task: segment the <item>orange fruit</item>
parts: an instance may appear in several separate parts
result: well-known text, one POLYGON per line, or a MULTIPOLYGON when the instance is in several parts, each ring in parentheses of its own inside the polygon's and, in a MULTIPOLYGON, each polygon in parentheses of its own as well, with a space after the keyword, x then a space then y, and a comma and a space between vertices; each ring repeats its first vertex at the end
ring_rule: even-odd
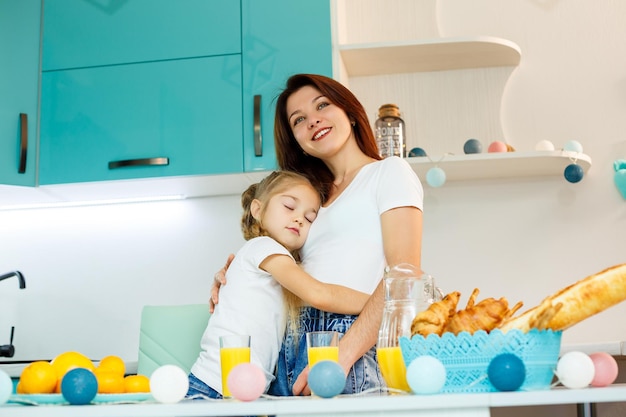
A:
POLYGON ((125 363, 119 356, 112 355, 102 358, 97 367, 99 369, 105 369, 114 372, 123 376, 125 375, 125 363))
POLYGON ((116 372, 112 371, 106 369, 96 368, 94 372, 98 383, 98 393, 107 394, 117 394, 125 392, 125 387, 124 376, 116 372))
POLYGON ((124 378, 125 392, 128 393, 150 393, 150 382, 148 377, 144 375, 129 375, 124 378))
POLYGON ((69 352, 64 352, 58 355, 50 362, 56 371, 57 373, 57 386, 54 392, 60 393, 60 387, 62 378, 69 370, 80 367, 81 368, 85 368, 94 372, 95 367, 92 361, 88 357, 81 353, 73 351, 67 351, 69 352))
POLYGON ((27 394, 46 394, 53 393, 57 384, 57 373, 50 363, 46 361, 37 361, 31 363, 22 371, 18 385, 20 393, 27 394))

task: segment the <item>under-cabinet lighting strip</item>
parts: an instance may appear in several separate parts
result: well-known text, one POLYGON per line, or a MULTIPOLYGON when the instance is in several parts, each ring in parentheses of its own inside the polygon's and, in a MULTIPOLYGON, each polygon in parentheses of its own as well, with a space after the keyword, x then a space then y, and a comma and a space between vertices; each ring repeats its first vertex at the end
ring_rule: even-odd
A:
POLYGON ((148 197, 141 197, 121 198, 94 200, 75 201, 55 202, 47 202, 27 204, 6 205, 2 206, 0 204, 0 211, 37 209, 54 208, 62 208, 106 205, 135 203, 154 202, 169 201, 186 199, 185 195, 178 194, 176 195, 168 195, 148 197))

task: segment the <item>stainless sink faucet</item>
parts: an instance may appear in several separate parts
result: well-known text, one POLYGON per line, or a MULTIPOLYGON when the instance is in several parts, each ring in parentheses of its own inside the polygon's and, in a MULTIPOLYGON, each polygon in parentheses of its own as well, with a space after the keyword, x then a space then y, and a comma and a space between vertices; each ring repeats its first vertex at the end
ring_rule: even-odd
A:
POLYGON ((25 289, 26 287, 25 280, 23 274, 19 271, 14 271, 1 275, 0 276, 0 281, 1 281, 5 279, 10 278, 14 276, 19 280, 19 288, 21 289, 25 289))
MULTIPOLYGON (((0 345, 0 357, 13 357, 15 352, 15 348, 13 344, 14 330, 14 325, 11 329, 10 342, 8 345, 0 345)), ((19 281, 19 289, 25 289, 26 287, 25 280, 23 274, 19 271, 14 271, 1 275, 0 276, 0 281, 9 278, 16 276, 19 281)))

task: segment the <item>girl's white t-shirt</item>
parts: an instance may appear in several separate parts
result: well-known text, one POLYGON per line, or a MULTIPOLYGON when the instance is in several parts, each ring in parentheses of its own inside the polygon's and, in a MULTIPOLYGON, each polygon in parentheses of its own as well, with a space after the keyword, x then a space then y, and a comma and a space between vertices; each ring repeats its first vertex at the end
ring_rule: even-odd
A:
POLYGON ((381 214, 390 209, 409 206, 423 210, 423 188, 416 174, 406 161, 398 157, 388 158, 365 165, 345 190, 327 207, 322 207, 312 225, 305 244, 301 251, 303 269, 321 282, 343 285, 350 288, 371 294, 382 278, 386 264, 383 246, 381 222, 381 214))
POLYGON ((287 312, 282 287, 270 274, 260 269, 259 264, 269 256, 276 254, 291 256, 287 249, 270 237, 259 237, 247 241, 237 253, 226 273, 227 284, 220 288, 219 303, 210 319, 201 341, 202 350, 191 371, 194 375, 218 392, 223 393, 221 380, 219 336, 230 334, 249 334, 251 338, 251 362, 261 367, 267 376, 266 392, 274 376, 274 372, 286 325, 287 312))

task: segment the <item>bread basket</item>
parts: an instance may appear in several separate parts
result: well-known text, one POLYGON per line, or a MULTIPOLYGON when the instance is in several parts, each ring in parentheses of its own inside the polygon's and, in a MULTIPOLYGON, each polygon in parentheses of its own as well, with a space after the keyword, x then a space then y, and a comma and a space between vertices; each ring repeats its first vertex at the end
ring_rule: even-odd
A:
POLYGON ((432 334, 425 338, 418 334, 411 338, 401 337, 399 341, 404 361, 407 368, 414 359, 423 355, 435 356, 446 368, 446 383, 442 389, 443 393, 473 393, 498 391, 487 378, 487 369, 492 359, 501 353, 512 353, 519 357, 524 363, 526 370, 526 377, 520 391, 542 390, 549 389, 553 379, 556 366, 559 357, 562 332, 549 330, 532 330, 526 333, 519 330, 511 330, 505 333, 497 329, 490 332, 478 331, 472 335, 467 332, 462 332, 457 335, 448 332, 440 336, 432 334))

